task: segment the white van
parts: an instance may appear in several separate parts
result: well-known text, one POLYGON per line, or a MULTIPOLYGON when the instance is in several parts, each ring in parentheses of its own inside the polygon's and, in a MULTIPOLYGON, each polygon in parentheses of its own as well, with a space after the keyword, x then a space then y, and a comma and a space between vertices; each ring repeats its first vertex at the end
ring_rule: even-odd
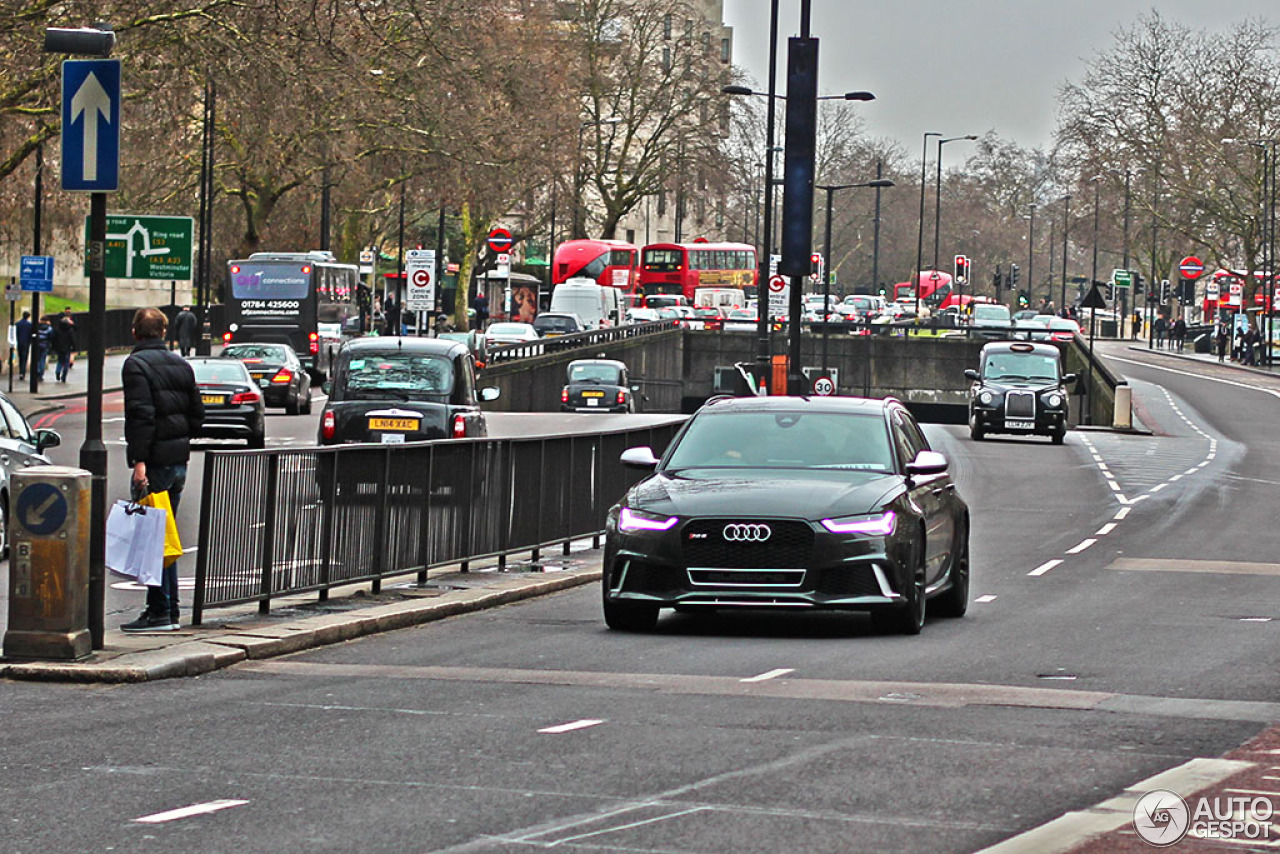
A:
POLYGON ((730 309, 744 307, 746 302, 744 291, 740 289, 712 287, 708 288, 696 288, 694 294, 693 307, 705 307, 730 309))
POLYGON ((622 308, 621 291, 616 288, 600 285, 592 279, 584 277, 574 277, 555 287, 551 299, 549 312, 569 312, 579 314, 588 329, 598 329, 620 325, 622 308))

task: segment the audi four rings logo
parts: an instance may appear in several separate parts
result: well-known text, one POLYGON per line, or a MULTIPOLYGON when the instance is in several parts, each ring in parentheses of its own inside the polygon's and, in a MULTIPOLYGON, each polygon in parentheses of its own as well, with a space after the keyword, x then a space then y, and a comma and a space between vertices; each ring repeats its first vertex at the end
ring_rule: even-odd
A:
POLYGON ((725 540, 730 542, 759 543, 767 541, 771 535, 771 528, 765 524, 753 524, 733 523, 725 526, 723 530, 723 536, 725 540))

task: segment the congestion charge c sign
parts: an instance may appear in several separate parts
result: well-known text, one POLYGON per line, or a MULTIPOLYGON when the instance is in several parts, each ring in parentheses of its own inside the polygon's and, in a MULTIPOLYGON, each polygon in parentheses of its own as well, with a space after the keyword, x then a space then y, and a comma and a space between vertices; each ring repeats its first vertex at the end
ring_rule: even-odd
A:
POLYGON ((53 533, 63 526, 67 518, 68 506, 66 498, 58 488, 48 483, 37 483, 26 487, 18 496, 15 508, 19 522, 27 531, 38 536, 45 536, 53 533))

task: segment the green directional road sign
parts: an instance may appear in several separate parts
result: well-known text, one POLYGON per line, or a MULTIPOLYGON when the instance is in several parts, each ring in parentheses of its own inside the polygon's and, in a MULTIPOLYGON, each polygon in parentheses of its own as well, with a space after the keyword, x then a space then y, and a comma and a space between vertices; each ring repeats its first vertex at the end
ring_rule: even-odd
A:
POLYGON ((1113 283, 1116 287, 1127 288, 1131 287, 1133 282, 1133 272, 1129 270, 1115 269, 1113 272, 1113 283))
MULTIPOLYGON (((105 274, 107 278, 192 280, 192 270, 194 221, 192 217, 114 215, 109 214, 106 219, 105 274)), ((88 246, 88 218, 86 217, 85 233, 88 246)), ((85 275, 89 274, 86 254, 85 275)))

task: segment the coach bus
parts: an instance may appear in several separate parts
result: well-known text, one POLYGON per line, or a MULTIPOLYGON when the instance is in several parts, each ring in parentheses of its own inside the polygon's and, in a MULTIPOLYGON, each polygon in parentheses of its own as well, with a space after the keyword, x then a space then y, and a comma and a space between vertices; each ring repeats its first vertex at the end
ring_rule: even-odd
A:
POLYGON ((570 278, 583 277, 593 279, 597 284, 615 287, 628 294, 637 292, 639 281, 639 248, 635 245, 621 240, 605 239, 577 239, 563 242, 555 249, 552 272, 552 285, 562 284, 570 278))
POLYGON ((755 298, 757 282, 757 257, 755 248, 749 244, 696 242, 691 244, 659 243, 646 245, 641 252, 640 286, 646 295, 661 294, 681 294, 692 303, 698 288, 726 288, 742 290, 747 299, 755 298))
POLYGON ((227 326, 223 343, 246 342, 267 342, 288 344, 294 349, 314 379, 322 382, 327 376, 332 347, 350 330, 348 321, 359 316, 359 274, 356 265, 338 263, 332 253, 325 251, 304 252, 258 252, 243 260, 228 261, 229 286, 225 297, 227 326))

